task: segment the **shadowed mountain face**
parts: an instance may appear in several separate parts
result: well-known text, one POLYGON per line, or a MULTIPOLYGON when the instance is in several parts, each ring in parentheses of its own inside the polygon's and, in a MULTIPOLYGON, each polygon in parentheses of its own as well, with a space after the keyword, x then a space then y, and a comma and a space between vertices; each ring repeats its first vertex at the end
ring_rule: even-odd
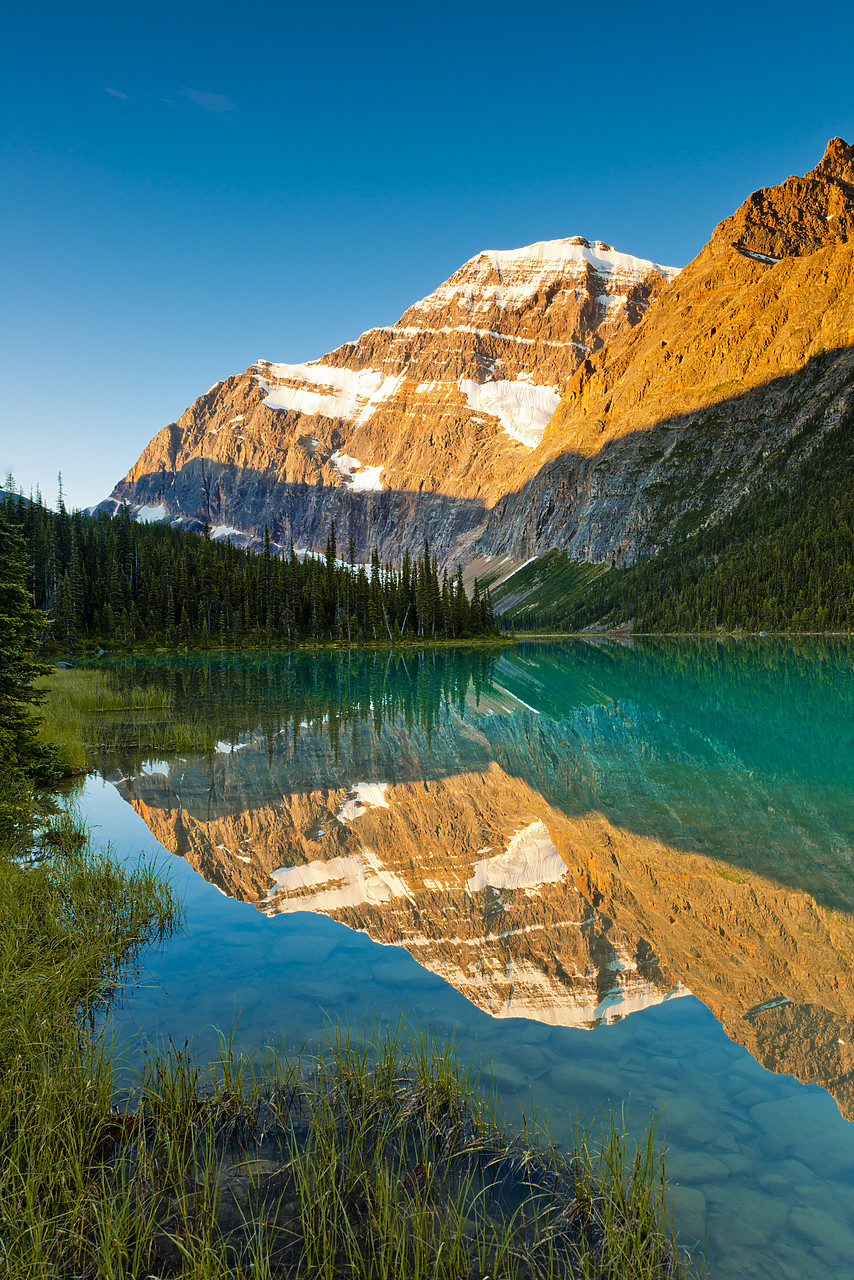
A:
POLYGON ((154 672, 152 678, 171 680, 177 696, 224 710, 226 686, 233 694, 220 749, 206 757, 154 762, 127 757, 114 780, 157 838, 230 896, 253 903, 266 914, 316 910, 408 952, 490 1014, 587 1028, 691 991, 765 1066, 823 1084, 849 1117, 854 1113, 854 996, 849 983, 854 934, 853 682, 850 647, 519 645, 494 659, 408 657, 404 665, 377 654, 354 667, 329 657, 317 663, 313 689, 300 661, 255 672, 255 706, 240 713, 233 668, 154 672))
POLYGON ((577 238, 479 254, 389 328, 374 329, 309 365, 259 363, 213 387, 152 441, 109 501, 127 501, 139 518, 210 524, 217 535, 260 539, 266 522, 275 542, 321 551, 332 517, 345 541, 352 536, 361 559, 376 545, 383 559, 396 560, 428 536, 445 562, 465 561, 476 555, 527 558, 559 546, 581 561, 629 564, 677 534, 720 518, 779 471, 781 457, 794 470, 826 432, 837 429, 854 397, 854 181, 854 150, 837 137, 812 172, 750 195, 682 273, 577 238))

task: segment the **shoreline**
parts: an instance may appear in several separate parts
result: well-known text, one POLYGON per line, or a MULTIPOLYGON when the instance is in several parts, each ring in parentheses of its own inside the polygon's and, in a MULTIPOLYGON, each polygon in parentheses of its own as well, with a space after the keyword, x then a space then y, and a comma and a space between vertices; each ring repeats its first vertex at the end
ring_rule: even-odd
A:
POLYGON ((317 651, 327 653, 462 649, 494 649, 511 648, 529 641, 555 640, 691 640, 767 640, 826 639, 854 640, 854 632, 826 631, 762 631, 644 632, 615 628, 605 630, 508 632, 497 636, 453 639, 421 639, 352 643, 305 641, 290 645, 269 644, 230 646, 133 646, 105 648, 86 647, 71 651, 58 647, 42 647, 38 657, 57 666, 62 659, 75 664, 81 660, 101 657, 182 654, 236 655, 243 653, 288 653, 317 651))
MULTIPOLYGON (((3 892, 2 933, 20 935, 21 945, 5 945, 1 989, 24 996, 0 1005, 0 1114, 0 1216, 6 1224, 3 1243, 17 1280, 97 1274, 107 1255, 114 1274, 235 1280, 250 1273, 286 1280, 306 1273, 338 1280, 354 1275, 406 1275, 409 1280, 462 1280, 474 1274, 534 1273, 543 1280, 559 1280, 583 1257, 604 1274, 678 1280, 695 1272, 676 1242, 655 1119, 635 1145, 613 1113, 602 1121, 598 1152, 583 1134, 568 1152, 559 1152, 530 1120, 512 1129, 498 1119, 494 1098, 425 1025, 353 1037, 333 1023, 324 1039, 244 1056, 234 1048, 234 1030, 210 1064, 198 1062, 187 1047, 151 1048, 134 1088, 119 1089, 114 1058, 92 1025, 126 986, 135 987, 147 947, 163 945, 184 922, 184 909, 161 867, 143 862, 124 870, 90 842, 90 831, 65 807, 37 821, 35 795, 32 824, 20 848, 0 847, 3 892)), ((58 787, 41 793, 40 808, 59 802, 58 787)))

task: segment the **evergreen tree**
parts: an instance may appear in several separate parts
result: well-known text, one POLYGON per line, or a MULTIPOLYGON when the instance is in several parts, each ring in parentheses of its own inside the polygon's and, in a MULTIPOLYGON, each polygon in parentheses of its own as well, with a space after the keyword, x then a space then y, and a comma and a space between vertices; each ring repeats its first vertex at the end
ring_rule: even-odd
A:
POLYGON ((30 709, 41 699, 33 680, 48 669, 33 661, 32 652, 45 619, 34 607, 26 585, 29 574, 25 543, 19 533, 0 515, 0 762, 5 775, 17 775, 38 785, 53 781, 57 773, 54 750, 39 743, 36 720, 30 709))

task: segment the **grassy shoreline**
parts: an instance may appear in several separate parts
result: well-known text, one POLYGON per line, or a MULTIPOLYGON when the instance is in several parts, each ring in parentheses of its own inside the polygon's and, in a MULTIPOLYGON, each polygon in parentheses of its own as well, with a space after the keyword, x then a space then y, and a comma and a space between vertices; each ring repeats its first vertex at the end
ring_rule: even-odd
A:
POLYGON ((748 631, 739 629, 702 631, 640 631, 628 627, 590 628, 574 631, 551 629, 503 632, 498 635, 460 639, 409 639, 402 641, 381 640, 349 643, 311 640, 288 645, 246 644, 239 647, 211 645, 201 648, 197 646, 114 646, 107 650, 95 645, 82 645, 71 654, 60 646, 45 646, 42 651, 47 659, 70 658, 75 661, 103 656, 135 656, 196 653, 219 655, 250 653, 351 652, 395 652, 430 649, 494 649, 511 648, 526 641, 616 639, 621 641, 638 639, 720 640, 829 638, 846 639, 854 637, 854 631, 748 631))

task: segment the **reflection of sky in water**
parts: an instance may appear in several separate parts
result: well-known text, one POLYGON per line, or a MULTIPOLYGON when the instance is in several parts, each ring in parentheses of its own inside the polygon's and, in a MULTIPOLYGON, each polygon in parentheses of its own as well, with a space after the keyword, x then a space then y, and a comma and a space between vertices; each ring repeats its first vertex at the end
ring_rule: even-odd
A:
MULTIPOLYGON (((265 892, 299 884, 301 893, 320 897, 330 831, 393 821, 395 779, 434 778, 498 767, 502 778, 522 780, 544 807, 505 831, 502 845, 471 849, 468 887, 503 898, 538 893, 536 870, 551 866, 552 850, 587 847, 588 898, 629 926, 634 921, 670 967, 661 990, 674 978, 703 993, 730 1033, 780 1067, 804 1061, 805 1037, 812 1034, 819 1058, 847 1036, 846 966, 815 932, 825 927, 840 952, 848 936, 851 895, 847 837, 851 830, 851 686, 847 651, 819 650, 819 656, 727 654, 723 662, 682 645, 669 667, 664 645, 649 653, 524 645, 480 677, 479 697, 427 698, 428 710, 398 728, 343 724, 337 753, 318 754, 330 731, 302 732, 290 757, 300 784, 342 791, 327 825, 308 813, 306 829, 323 856, 288 858, 269 868, 265 892), (745 948, 777 928, 794 901, 791 937, 809 941, 762 977, 745 948), (651 907, 636 879, 653 865, 648 842, 657 839, 673 862, 659 864, 651 907), (654 935, 655 908, 671 908, 681 892, 682 913, 708 914, 702 921, 663 917, 654 935), (686 949, 716 937, 721 973, 710 973, 712 951, 686 949), (617 852, 595 848, 603 833, 624 838, 617 852), (783 993, 794 1004, 743 1015, 783 993), (804 894, 809 889, 844 912, 827 912, 804 894)), ((548 1015, 492 1018, 410 955, 290 902, 287 911, 267 919, 250 903, 226 898, 179 860, 171 861, 188 902, 188 931, 148 965, 143 985, 113 1022, 119 1039, 160 1034, 204 1043, 239 1016, 239 1038, 250 1046, 276 1034, 290 1044, 318 1035, 326 1017, 397 1019, 401 1012, 457 1037, 464 1058, 476 1052, 490 1061, 511 1109, 517 1095, 545 1108, 553 1136, 568 1141, 577 1115, 586 1121, 627 1098, 630 1123, 638 1128, 661 1105, 677 1190, 677 1217, 687 1238, 708 1232, 713 1276, 840 1276, 854 1263, 854 1141, 833 1100, 816 1086, 765 1071, 696 998, 669 999, 591 1032, 548 1023, 548 1015)), ((269 744, 209 760, 204 807, 186 765, 182 803, 196 824, 267 804, 286 764, 269 744), (268 780, 250 783, 252 754, 268 780)), ((112 786, 89 782, 86 807, 119 850, 160 849, 143 822, 112 786)), ((155 785, 178 787, 178 765, 151 755, 119 762, 151 804, 155 785)), ((223 749, 260 723, 251 716, 222 732, 223 749)), ((406 907, 407 883, 390 881, 388 903, 406 907)), ((382 696, 374 684, 366 714, 375 720, 382 696)), ((380 875, 367 861, 349 884, 380 875)), ((831 1066, 822 1058, 814 1074, 830 1081, 831 1066)), ((296 722, 322 720, 312 707, 296 722)))

